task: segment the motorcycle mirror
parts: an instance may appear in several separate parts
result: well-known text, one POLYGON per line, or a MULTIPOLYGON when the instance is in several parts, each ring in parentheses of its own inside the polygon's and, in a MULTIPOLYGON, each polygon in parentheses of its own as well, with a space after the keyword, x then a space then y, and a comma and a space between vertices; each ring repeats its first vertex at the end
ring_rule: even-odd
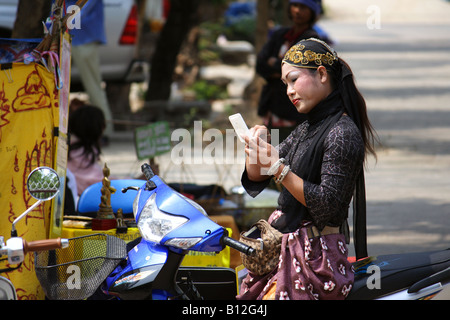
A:
POLYGON ((27 179, 27 188, 29 192, 32 197, 39 200, 35 203, 13 221, 12 225, 11 234, 12 238, 17 236, 16 224, 24 217, 30 212, 32 211, 44 201, 51 200, 58 194, 60 186, 60 182, 59 177, 55 170, 51 168, 47 167, 38 167, 32 171, 29 175, 27 179))
POLYGON ((54 169, 47 167, 38 167, 29 174, 27 181, 27 188, 31 196, 35 199, 45 201, 50 200, 58 194, 60 186, 60 180, 58 175, 54 169))

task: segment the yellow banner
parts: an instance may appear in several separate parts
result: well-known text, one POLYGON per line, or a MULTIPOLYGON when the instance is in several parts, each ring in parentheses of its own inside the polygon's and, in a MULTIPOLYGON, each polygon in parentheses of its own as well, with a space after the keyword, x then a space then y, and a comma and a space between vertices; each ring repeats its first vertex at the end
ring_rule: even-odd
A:
MULTIPOLYGON (((37 167, 42 166, 55 167, 55 156, 57 141, 55 133, 59 125, 59 93, 55 86, 54 75, 41 65, 33 63, 29 65, 13 64, 12 69, 0 70, 0 180, 0 235, 4 236, 5 240, 10 238, 11 223, 23 212, 37 201, 29 195, 26 189, 26 182, 28 174, 37 167)), ((2 275, 10 279, 16 288, 18 299, 41 299, 45 297, 34 273, 34 254, 27 254, 21 267, 17 270, 2 275)), ((18 236, 30 241, 44 239, 48 237, 50 225, 51 202, 47 202, 38 207, 26 217, 18 222, 17 226, 18 236)), ((3 261, 0 268, 6 267, 3 261)))

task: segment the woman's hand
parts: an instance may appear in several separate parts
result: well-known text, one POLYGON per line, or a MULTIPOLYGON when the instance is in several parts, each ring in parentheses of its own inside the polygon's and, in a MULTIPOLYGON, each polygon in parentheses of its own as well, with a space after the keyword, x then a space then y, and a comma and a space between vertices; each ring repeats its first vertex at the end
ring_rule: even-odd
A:
POLYGON ((250 136, 253 137, 259 137, 265 141, 269 143, 271 142, 271 136, 269 131, 266 126, 261 125, 257 125, 249 129, 250 133, 250 136))
POLYGON ((278 151, 267 141, 270 141, 270 135, 266 127, 258 125, 250 129, 250 136, 244 136, 245 144, 245 153, 247 154, 246 165, 247 172, 250 179, 256 181, 267 179, 267 171, 274 163, 278 161, 279 157, 278 151))
MULTIPOLYGON (((250 129, 250 136, 243 136, 245 143, 245 153, 248 155, 246 159, 246 165, 247 175, 250 180, 257 182, 266 180, 270 178, 267 173, 271 166, 275 164, 279 159, 279 151, 266 140, 270 141, 270 137, 267 127, 258 125, 250 129)), ((306 207, 306 204, 303 187, 304 185, 304 181, 290 170, 283 180, 283 186, 300 202, 306 207)), ((278 177, 280 173, 284 168, 283 163, 277 172, 274 176, 278 177)))

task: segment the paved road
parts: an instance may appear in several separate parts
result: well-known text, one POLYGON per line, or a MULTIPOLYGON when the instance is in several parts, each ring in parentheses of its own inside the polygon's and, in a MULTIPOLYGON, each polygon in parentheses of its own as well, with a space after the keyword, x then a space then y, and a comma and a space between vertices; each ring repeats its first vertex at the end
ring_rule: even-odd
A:
POLYGON ((339 9, 338 3, 344 3, 349 1, 333 1, 334 19, 323 21, 323 25, 338 41, 337 50, 352 66, 358 85, 366 99, 371 119, 380 137, 383 146, 378 149, 378 162, 370 160, 366 173, 368 209, 368 232, 369 254, 375 254, 439 249, 450 247, 450 33, 450 5, 447 1, 378 1, 381 15, 379 29, 370 29, 367 24, 370 15, 365 11, 374 1, 358 1, 353 12, 339 9))
MULTIPOLYGON (((378 162, 370 158, 366 170, 366 178, 368 209, 368 234, 369 254, 377 254, 441 249, 450 247, 450 35, 450 3, 439 0, 377 1, 381 15, 379 29, 368 28, 367 21, 373 11, 366 11, 374 1, 325 0, 331 18, 322 21, 322 25, 337 41, 336 50, 352 66, 358 85, 366 99, 371 119, 380 137, 382 144, 378 149, 378 162)), ((199 183, 214 183, 220 181, 228 188, 239 183, 242 166, 241 160, 231 166, 205 164, 183 168, 170 164, 170 154, 160 159, 161 168, 168 181, 193 181, 199 183)), ((110 167, 112 173, 122 177, 138 174, 141 161, 136 161, 130 133, 122 133, 114 138, 110 146, 104 150, 104 158, 110 167)), ((222 66, 219 72, 223 75, 225 70, 230 71, 240 85, 252 76, 252 68, 247 66, 233 67, 222 66)))

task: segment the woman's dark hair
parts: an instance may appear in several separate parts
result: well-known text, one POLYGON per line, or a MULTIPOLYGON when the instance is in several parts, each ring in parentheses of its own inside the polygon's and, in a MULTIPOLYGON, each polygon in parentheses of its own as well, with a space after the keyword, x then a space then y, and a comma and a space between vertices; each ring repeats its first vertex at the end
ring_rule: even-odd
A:
MULTIPOLYGON (((349 115, 357 121, 355 121, 360 130, 365 147, 365 154, 371 154, 376 158, 375 144, 379 142, 378 136, 369 119, 365 100, 354 82, 353 73, 349 65, 341 58, 339 58, 340 63, 351 73, 351 76, 345 76, 343 80, 334 79, 335 82, 340 89, 344 103, 353 105, 353 107, 347 106, 346 110, 350 112, 352 110, 357 110, 357 114, 349 115)), ((332 71, 333 77, 342 77, 342 75, 336 75, 332 71)))
POLYGON ((106 125, 105 118, 102 110, 97 107, 90 105, 84 105, 72 112, 69 116, 69 133, 76 136, 79 140, 69 145, 69 160, 70 158, 70 152, 80 148, 84 148, 83 156, 86 156, 89 160, 89 164, 93 164, 98 160, 101 153, 101 148, 100 141, 106 125))
MULTIPOLYGON (((331 85, 333 90, 338 89, 341 91, 341 95, 347 104, 352 104, 353 108, 347 105, 346 111, 349 113, 353 110, 357 110, 357 114, 349 114, 354 120, 360 130, 365 147, 365 154, 371 153, 376 158, 375 144, 380 142, 379 141, 378 137, 368 117, 366 102, 364 98, 356 86, 353 76, 347 76, 342 81, 341 75, 333 70, 326 70, 331 77, 331 85)), ((339 58, 341 64, 344 64, 349 71, 351 72, 350 66, 341 58, 339 58)), ((316 69, 308 69, 312 75, 318 70, 316 69)))

